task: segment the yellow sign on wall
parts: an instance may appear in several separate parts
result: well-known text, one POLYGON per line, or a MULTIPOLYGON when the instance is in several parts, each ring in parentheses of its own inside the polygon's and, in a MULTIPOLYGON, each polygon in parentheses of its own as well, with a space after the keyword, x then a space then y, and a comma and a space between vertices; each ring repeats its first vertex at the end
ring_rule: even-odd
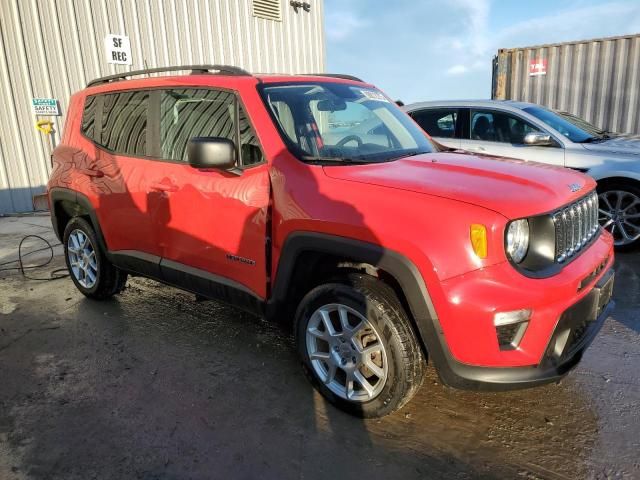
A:
POLYGON ((35 125, 37 130, 47 135, 51 133, 53 129, 53 122, 52 122, 48 120, 41 120, 35 123, 35 125))

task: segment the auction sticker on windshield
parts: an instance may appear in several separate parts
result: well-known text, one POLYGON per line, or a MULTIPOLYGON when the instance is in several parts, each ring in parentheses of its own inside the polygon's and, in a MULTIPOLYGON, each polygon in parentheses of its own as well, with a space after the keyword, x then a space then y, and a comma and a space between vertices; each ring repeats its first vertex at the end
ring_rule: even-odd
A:
POLYGON ((367 99, 376 101, 389 102, 387 98, 381 93, 376 91, 370 90, 365 90, 361 89, 360 91, 367 99))

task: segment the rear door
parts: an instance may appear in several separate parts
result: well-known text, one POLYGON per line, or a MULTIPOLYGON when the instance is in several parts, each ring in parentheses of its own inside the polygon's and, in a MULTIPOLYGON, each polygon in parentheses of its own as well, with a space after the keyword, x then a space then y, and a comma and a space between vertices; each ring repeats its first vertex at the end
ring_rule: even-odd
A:
POLYGON ((469 120, 466 138, 462 139, 460 144, 461 148, 472 152, 546 163, 560 166, 564 165, 564 149, 558 142, 551 146, 532 146, 524 144, 524 136, 529 133, 548 133, 519 116, 510 112, 500 111, 495 109, 471 108, 469 114, 469 120))
POLYGON ((457 108, 430 108, 415 111, 410 113, 410 115, 422 129, 426 132, 436 141, 450 148, 460 148, 460 128, 461 128, 459 112, 457 108))
POLYGON ((261 298, 266 297, 267 273, 266 241, 267 217, 270 194, 270 181, 262 150, 246 112, 234 93, 226 90, 190 88, 176 88, 159 91, 158 150, 154 152, 162 166, 161 170, 155 170, 151 181, 158 200, 157 228, 162 252, 162 275, 173 283, 182 283, 185 278, 204 278, 217 284, 247 291, 261 298), (190 139, 196 137, 224 137, 236 142, 238 162, 236 171, 200 170, 191 167, 187 161, 187 146, 190 139))
MULTIPOLYGON (((148 160, 150 132, 148 128, 149 91, 139 90, 117 92, 96 96, 96 118, 93 133, 93 140, 96 145, 96 162, 85 167, 83 171, 97 196, 95 205, 97 216, 109 250, 154 261, 149 255, 154 256, 159 261, 160 250, 155 234, 152 206, 149 202, 148 194, 151 166, 148 160)), ((143 268, 131 268, 142 273, 157 273, 143 268)))

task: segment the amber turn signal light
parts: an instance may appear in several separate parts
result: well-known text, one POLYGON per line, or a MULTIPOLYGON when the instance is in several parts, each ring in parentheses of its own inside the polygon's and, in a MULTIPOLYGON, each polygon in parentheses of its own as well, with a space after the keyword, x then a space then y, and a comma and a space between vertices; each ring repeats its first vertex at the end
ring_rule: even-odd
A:
POLYGON ((472 224, 470 227, 470 237, 472 246, 475 253, 479 258, 483 259, 487 257, 488 246, 487 243, 487 236, 486 227, 481 224, 472 224))

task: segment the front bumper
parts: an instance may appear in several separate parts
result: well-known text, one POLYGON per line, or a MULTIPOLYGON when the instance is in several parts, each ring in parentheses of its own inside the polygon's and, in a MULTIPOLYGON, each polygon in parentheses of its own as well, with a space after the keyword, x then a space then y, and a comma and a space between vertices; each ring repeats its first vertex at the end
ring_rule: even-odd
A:
POLYGON ((503 368, 471 366, 455 361, 452 357, 445 358, 446 366, 441 365, 438 369, 443 382, 453 387, 477 390, 507 390, 530 387, 556 381, 560 379, 579 363, 585 350, 591 343, 599 331, 615 303, 611 300, 614 278, 614 269, 609 269, 586 296, 566 310, 561 316, 547 346, 541 362, 536 366, 512 367, 503 368))
POLYGON ((579 362, 584 351, 596 335, 610 310, 611 289, 613 284, 613 241, 608 233, 602 232, 593 244, 554 276, 542 279, 534 279, 521 275, 508 263, 491 266, 442 282, 443 294, 435 306, 438 314, 430 338, 436 340, 427 342, 429 354, 443 382, 454 387, 476 389, 509 389, 526 387, 558 380, 579 362), (495 313, 514 311, 529 308, 532 313, 523 335, 514 348, 502 348, 493 321, 495 313))

